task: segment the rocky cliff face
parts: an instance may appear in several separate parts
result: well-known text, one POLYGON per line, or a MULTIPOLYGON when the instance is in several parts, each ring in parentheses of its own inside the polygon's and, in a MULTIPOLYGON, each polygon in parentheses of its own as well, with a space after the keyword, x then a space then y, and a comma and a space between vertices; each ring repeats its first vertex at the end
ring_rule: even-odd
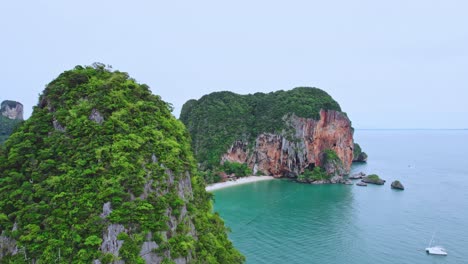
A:
POLYGON ((267 175, 272 175, 278 177, 294 177, 303 172, 306 168, 311 169, 316 166, 324 167, 329 174, 341 175, 349 173, 350 168, 353 158, 353 130, 350 122, 346 115, 340 112, 332 110, 320 110, 320 120, 305 118, 300 118, 293 115, 285 117, 286 129, 280 134, 262 133, 256 138, 254 146, 249 146, 248 142, 236 141, 222 157, 222 162, 227 161, 233 162, 246 163, 252 168, 254 173, 261 172, 267 175), (327 164, 324 158, 324 152, 329 149, 335 151, 342 164, 327 164))
POLYGON ((23 106, 21 103, 14 101, 6 100, 1 103, 1 114, 6 117, 10 119, 23 120, 23 106))

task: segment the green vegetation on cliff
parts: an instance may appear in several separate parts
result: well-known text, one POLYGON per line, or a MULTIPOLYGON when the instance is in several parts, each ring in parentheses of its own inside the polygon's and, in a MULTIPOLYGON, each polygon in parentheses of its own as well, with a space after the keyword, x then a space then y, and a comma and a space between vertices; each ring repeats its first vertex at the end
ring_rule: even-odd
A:
POLYGON ((353 154, 353 161, 356 162, 366 162, 368 157, 368 155, 364 152, 362 150, 359 144, 358 143, 354 143, 353 154))
POLYGON ((331 149, 327 149, 324 151, 324 155, 323 162, 324 164, 329 163, 340 163, 342 162, 335 151, 331 149))
POLYGON ((22 122, 21 120, 13 119, 9 119, 9 118, 2 115, 0 115, 0 144, 3 144, 4 142, 10 135, 18 125, 22 122))
POLYGON ((308 182, 321 181, 328 180, 332 177, 331 176, 327 174, 325 170, 317 166, 312 169, 313 170, 308 170, 306 169, 303 174, 298 175, 297 180, 297 181, 302 182, 308 182))
POLYGON ((254 139, 261 133, 280 133, 286 128, 283 116, 294 114, 300 117, 319 119, 319 113, 320 109, 341 111, 339 104, 327 93, 317 88, 299 87, 288 91, 279 91, 266 94, 260 93, 245 95, 240 95, 230 92, 217 92, 204 96, 198 100, 191 100, 185 103, 181 111, 180 120, 187 126, 192 138, 192 145, 197 159, 204 169, 209 169, 219 166, 221 155, 238 139, 252 144, 254 139))
POLYGON ((354 143, 353 154, 353 155, 356 159, 362 152, 362 150, 359 144, 358 143, 354 143))
MULTIPOLYGON (((91 67, 76 66, 73 70, 64 72, 47 86, 30 118, 12 134, 0 153, 0 233, 16 241, 20 254, 4 257, 1 263, 30 263, 35 260, 39 263, 91 263, 95 258, 106 264, 116 259, 115 255, 101 251, 102 240, 111 224, 120 225, 126 230, 119 233, 117 239, 124 242, 117 257, 128 263, 143 263, 143 257, 140 252, 144 241, 154 241, 158 246, 154 251, 164 258, 164 263, 172 263, 175 258, 186 257, 194 263, 241 263, 244 259, 228 239, 223 221, 212 210, 210 201, 211 197, 204 189, 204 184, 197 171, 184 125, 171 115, 169 105, 151 93, 147 85, 137 83, 124 72, 111 71, 101 64, 96 64, 91 67), (103 217, 103 206, 110 202, 110 209, 103 217)), ((0 245, 0 253, 7 250, 0 245)))
POLYGON ((234 162, 230 162, 226 161, 227 162, 224 162, 221 168, 225 173, 229 174, 233 174, 238 177, 242 177, 252 175, 252 170, 246 165, 248 164, 234 162))
POLYGON ((323 153, 323 167, 315 166, 311 171, 309 168, 305 168, 303 173, 299 174, 296 181, 303 182, 326 181, 330 181, 332 174, 333 174, 342 167, 342 162, 335 151, 331 149, 326 149, 323 153), (327 172, 327 169, 334 172, 331 174, 327 172))

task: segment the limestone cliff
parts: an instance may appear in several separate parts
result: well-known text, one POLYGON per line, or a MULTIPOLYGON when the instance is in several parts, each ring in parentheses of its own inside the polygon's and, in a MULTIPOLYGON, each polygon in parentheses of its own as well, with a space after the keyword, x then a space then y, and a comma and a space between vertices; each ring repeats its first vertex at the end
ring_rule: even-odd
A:
POLYGON ((266 94, 260 93, 245 95, 239 95, 228 92, 219 92, 204 96, 198 100, 190 100, 183 107, 180 118, 190 131, 192 138, 192 144, 200 167, 209 173, 219 170, 219 165, 227 161, 246 164, 251 168, 254 174, 264 174, 279 177, 295 177, 307 171, 311 171, 315 168, 325 171, 328 176, 323 182, 340 182, 342 175, 349 173, 354 151, 353 130, 351 123, 346 114, 342 112, 338 103, 327 93, 317 88, 300 87, 287 91, 279 91, 266 94))
POLYGON ((336 174, 341 175, 349 173, 353 157, 353 132, 350 121, 343 113, 332 110, 320 110, 320 120, 305 118, 300 118, 294 115, 284 118, 288 128, 281 134, 262 133, 255 140, 255 145, 250 147, 248 142, 236 141, 222 157, 222 162, 226 161, 243 163, 247 163, 253 170, 254 174, 258 172, 268 175, 272 175, 278 177, 284 176, 289 177, 295 177, 306 169, 310 169, 316 166, 324 167, 329 174, 336 174), (342 162, 342 166, 331 166, 331 164, 326 164, 322 154, 329 149, 334 150, 342 162), (290 131, 289 135, 286 131, 290 131))
POLYGON ((6 117, 10 119, 23 120, 23 106, 21 103, 14 101, 8 100, 1 102, 1 114, 6 117))

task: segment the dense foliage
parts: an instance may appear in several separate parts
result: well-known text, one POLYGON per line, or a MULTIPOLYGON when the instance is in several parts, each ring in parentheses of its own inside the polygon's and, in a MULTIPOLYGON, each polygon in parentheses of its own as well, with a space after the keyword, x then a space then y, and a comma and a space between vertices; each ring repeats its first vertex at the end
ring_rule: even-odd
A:
POLYGON ((13 119, 9 119, 9 118, 2 115, 0 115, 0 144, 3 144, 4 142, 14 130, 22 121, 21 120, 13 119))
POLYGON ((253 143, 254 139, 261 133, 281 133, 286 127, 283 118, 287 115, 294 114, 300 117, 304 117, 318 119, 320 109, 328 109, 341 111, 339 104, 325 92, 317 88, 299 87, 288 91, 279 91, 266 94, 260 93, 245 95, 240 95, 230 92, 217 92, 204 96, 198 100, 191 100, 185 103, 181 111, 180 120, 187 126, 192 138, 192 145, 197 159, 203 169, 210 169, 219 165, 221 156, 235 140, 253 143))
POLYGON ((306 169, 303 174, 298 175, 297 180, 297 181, 302 182, 308 182, 321 181, 328 180, 332 177, 331 176, 327 174, 325 170, 320 167, 316 166, 311 170, 306 169))
POLYGON ((324 154, 323 161, 324 164, 329 163, 340 163, 342 162, 335 151, 331 149, 326 149, 323 154, 323 156, 324 154))
POLYGON ((354 143, 353 153, 353 157, 356 158, 361 154, 362 150, 359 144, 358 143, 354 143))
POLYGON ((172 259, 191 255, 194 263, 241 263, 244 259, 228 240, 223 222, 217 214, 212 213, 211 199, 197 173, 185 126, 171 115, 169 105, 151 93, 147 85, 137 83, 124 72, 112 71, 101 64, 85 67, 77 66, 72 70, 64 72, 47 86, 30 118, 11 135, 0 155, 0 232, 16 240, 21 254, 2 259, 2 263, 30 263, 33 258, 40 263, 91 263, 93 259, 100 259, 104 263, 114 260, 113 255, 103 253, 99 250, 106 227, 112 223, 123 225, 129 232, 119 234, 118 239, 124 242, 119 255, 127 263, 141 263, 140 248, 149 233, 153 234, 153 240, 160 246, 157 250, 167 256, 163 263, 173 263, 172 259), (112 211, 108 217, 101 217, 105 202, 111 202, 112 211), (190 177, 188 186, 181 196, 178 182, 190 177), (175 229, 167 226, 171 216, 178 220, 175 229))
POLYGON ((252 171, 248 166, 248 165, 244 163, 231 162, 225 161, 227 162, 224 162, 221 168, 222 170, 223 171, 228 174, 233 174, 238 177, 242 177, 252 175, 252 171))
POLYGON ((376 174, 371 174, 367 176, 367 179, 374 181, 378 181, 381 180, 379 176, 376 174))

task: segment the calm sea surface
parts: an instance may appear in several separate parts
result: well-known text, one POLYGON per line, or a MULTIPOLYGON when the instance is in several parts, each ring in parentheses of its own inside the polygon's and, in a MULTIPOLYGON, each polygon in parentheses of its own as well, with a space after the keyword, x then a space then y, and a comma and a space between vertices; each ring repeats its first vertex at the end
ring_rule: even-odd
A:
POLYGON ((234 244, 247 258, 247 263, 347 263, 351 264, 402 263, 468 263, 468 131, 457 130, 356 130, 355 139, 370 156, 367 164, 353 165, 352 172, 377 173, 388 182, 383 186, 309 185, 299 184, 283 180, 275 180, 244 185, 215 191, 215 207, 232 231, 230 237, 234 244), (447 257, 427 255, 424 251, 435 231, 435 243, 444 246, 449 253, 447 257), (403 191, 390 190, 390 182, 397 179, 407 188, 403 191))

